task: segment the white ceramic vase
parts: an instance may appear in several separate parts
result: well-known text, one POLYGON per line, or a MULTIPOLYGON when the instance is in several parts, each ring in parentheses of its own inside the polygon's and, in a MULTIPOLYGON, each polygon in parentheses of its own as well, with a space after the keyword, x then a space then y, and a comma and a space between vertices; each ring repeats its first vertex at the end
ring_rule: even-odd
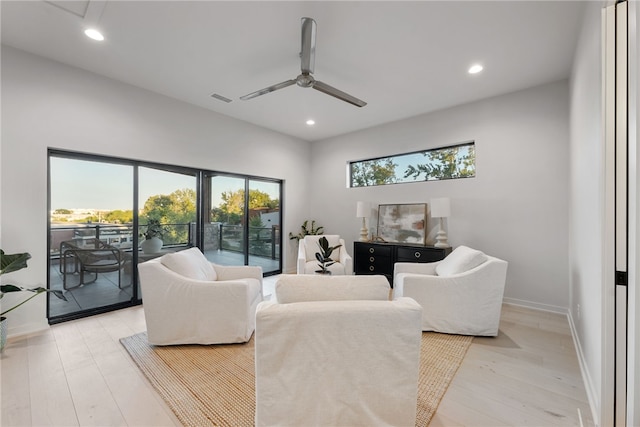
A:
POLYGON ((6 317, 1 317, 0 320, 0 352, 3 352, 6 342, 7 335, 8 321, 6 317))
POLYGON ((147 239, 143 241, 140 245, 141 248, 144 254, 154 254, 160 252, 163 244, 163 242, 160 238, 156 237, 152 237, 151 239, 147 239))

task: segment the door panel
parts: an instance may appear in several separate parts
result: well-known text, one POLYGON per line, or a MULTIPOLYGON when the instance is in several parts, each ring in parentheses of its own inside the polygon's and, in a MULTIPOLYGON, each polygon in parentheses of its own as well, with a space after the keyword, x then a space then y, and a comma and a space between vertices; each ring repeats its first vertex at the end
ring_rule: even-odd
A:
POLYGON ((279 196, 280 188, 279 183, 257 180, 249 180, 249 227, 248 242, 249 264, 261 266, 265 274, 281 271, 280 258, 280 227, 281 221, 279 196))
POLYGON ((130 303, 134 298, 131 270, 127 268, 125 254, 133 246, 133 167, 126 165, 58 156, 50 156, 49 161, 50 187, 49 288, 64 290, 67 301, 60 300, 49 293, 49 317, 53 322, 58 318, 73 317, 85 312, 95 311, 114 305, 130 303))
POLYGON ((207 176, 209 190, 208 219, 204 224, 204 253, 210 261, 223 265, 246 265, 245 234, 245 179, 231 176, 219 175, 211 175, 207 176))
MULTIPOLYGON (((195 173, 184 173, 167 170, 140 166, 138 170, 138 204, 139 214, 137 235, 139 239, 138 249, 135 253, 137 262, 143 262, 160 256, 166 253, 177 251, 193 245, 195 241, 194 235, 197 213, 197 179, 195 173), (149 243, 144 241, 159 239, 158 250, 153 248, 147 249, 149 243)), ((140 299, 140 291, 137 298, 140 299)))
POLYGON ((280 205, 281 182, 217 174, 205 174, 205 203, 207 207, 203 227, 203 245, 205 254, 210 261, 224 265, 253 265, 262 267, 263 274, 274 274, 282 271, 280 253, 281 239, 280 226, 281 222, 280 205))

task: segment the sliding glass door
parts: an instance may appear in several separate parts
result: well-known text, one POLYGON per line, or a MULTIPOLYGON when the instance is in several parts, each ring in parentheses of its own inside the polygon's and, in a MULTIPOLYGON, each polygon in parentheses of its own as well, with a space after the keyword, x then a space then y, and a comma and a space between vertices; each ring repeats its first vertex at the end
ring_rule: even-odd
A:
POLYGON ((210 261, 224 265, 245 265, 245 205, 244 201, 245 185, 245 179, 241 178, 223 175, 208 174, 206 179, 208 189, 207 218, 204 225, 204 244, 205 254, 210 261))
POLYGON ((280 244, 280 198, 281 186, 280 182, 210 173, 205 176, 206 207, 203 238, 205 254, 210 261, 225 265, 257 265, 262 267, 264 274, 274 274, 281 271, 280 244))
POLYGON ((142 262, 192 246, 196 246, 195 236, 196 224, 197 184, 197 173, 193 171, 168 170, 166 166, 162 168, 155 168, 141 165, 138 169, 138 223, 137 234, 140 243, 137 253, 137 263, 142 262))
POLYGON ((133 246, 133 166, 127 165, 84 159, 51 156, 50 164, 49 284, 50 288, 65 291, 67 302, 49 295, 49 318, 72 316, 77 313, 96 311, 105 307, 128 303, 135 298, 132 286, 132 274, 125 255, 133 246))
POLYGON ((258 265, 266 275, 281 273, 280 196, 283 183, 278 180, 217 173, 191 168, 54 150, 49 151, 49 288, 63 290, 68 302, 50 296, 48 316, 51 324, 140 303, 142 298, 137 277, 137 264, 163 255, 190 247, 199 247, 210 261, 223 265, 258 265))
POLYGON ((248 249, 249 265, 261 265, 265 274, 280 269, 280 183, 252 179, 247 182, 249 187, 248 208, 249 215, 248 226, 248 249))

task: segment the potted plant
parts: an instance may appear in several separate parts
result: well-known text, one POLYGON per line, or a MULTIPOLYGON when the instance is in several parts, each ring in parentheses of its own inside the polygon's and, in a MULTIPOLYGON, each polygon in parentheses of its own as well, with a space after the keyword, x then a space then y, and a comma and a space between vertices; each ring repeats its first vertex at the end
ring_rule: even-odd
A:
POLYGON ((145 239, 140 246, 143 252, 147 254, 152 254, 160 252, 163 245, 162 239, 164 231, 164 227, 160 223, 159 219, 149 219, 146 225, 146 231, 141 234, 145 239))
POLYGON ((331 247, 330 248, 327 238, 323 236, 318 240, 318 244, 320 251, 315 254, 317 259, 319 263, 320 270, 316 270, 315 272, 321 274, 325 274, 330 275, 331 271, 327 268, 337 262, 330 258, 334 250, 342 246, 343 245, 339 245, 331 247))
POLYGON ((305 220, 301 227, 301 231, 297 235, 293 235, 290 231, 289 236, 290 240, 298 240, 302 239, 307 235, 322 235, 324 230, 322 226, 315 227, 315 220, 311 220, 311 228, 308 227, 308 220, 305 220))
MULTIPOLYGON (((0 352, 4 349, 7 331, 7 319, 5 315, 34 298, 39 294, 51 292, 57 297, 65 301, 68 301, 61 290, 52 290, 41 287, 33 288, 25 288, 11 284, 2 284, 0 287, 0 300, 6 293, 13 292, 30 292, 35 294, 5 310, 0 313, 0 352)), ((30 253, 20 253, 5 255, 4 251, 0 248, 0 276, 6 274, 22 269, 27 267, 27 260, 31 258, 30 253)))

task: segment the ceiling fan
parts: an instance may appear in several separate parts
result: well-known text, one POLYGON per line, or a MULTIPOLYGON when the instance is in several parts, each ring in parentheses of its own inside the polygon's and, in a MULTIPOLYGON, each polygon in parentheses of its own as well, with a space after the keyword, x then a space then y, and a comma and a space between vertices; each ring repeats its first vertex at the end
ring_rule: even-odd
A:
POLYGON ((301 56, 301 74, 294 79, 288 80, 240 97, 241 100, 247 100, 296 84, 301 87, 306 88, 312 88, 358 107, 364 107, 367 103, 357 98, 331 86, 315 79, 312 75, 314 71, 315 53, 316 44, 315 40, 316 34, 316 22, 311 18, 304 17, 302 19, 302 40, 300 58, 301 56))

